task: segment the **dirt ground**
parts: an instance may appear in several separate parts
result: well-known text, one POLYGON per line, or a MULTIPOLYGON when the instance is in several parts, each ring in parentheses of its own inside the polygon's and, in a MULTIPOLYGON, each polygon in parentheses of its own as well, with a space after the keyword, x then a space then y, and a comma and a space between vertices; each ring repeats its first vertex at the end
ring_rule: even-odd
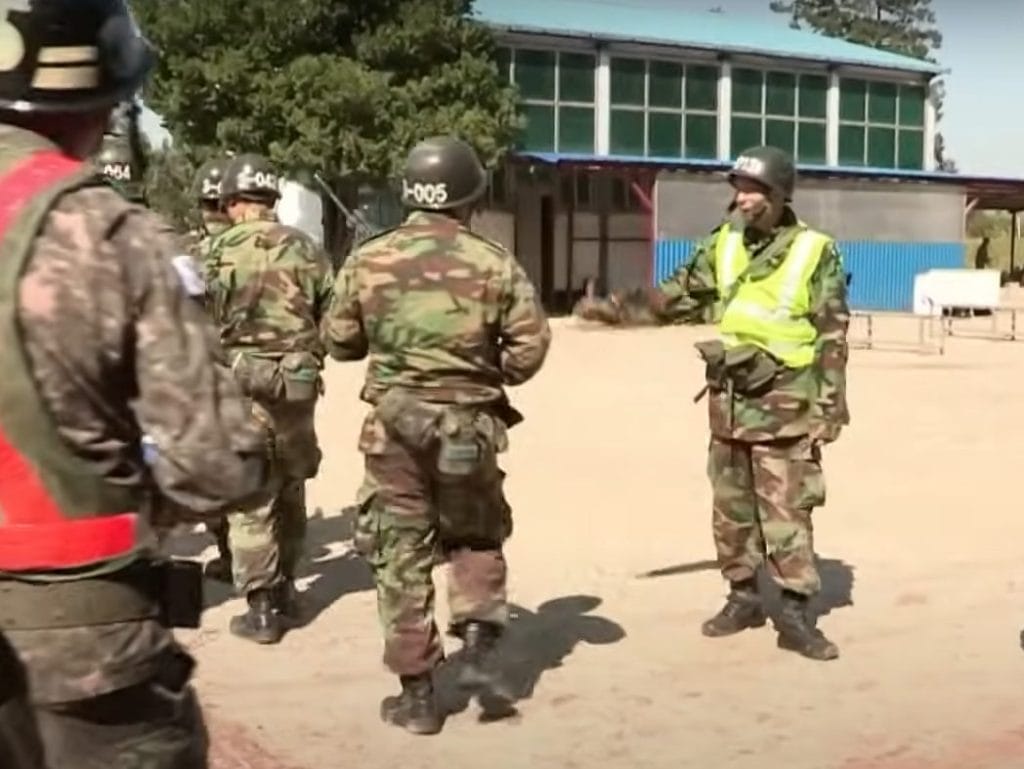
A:
MULTIPOLYGON (((309 484, 311 555, 303 586, 312 622, 276 647, 258 648, 233 639, 225 625, 242 604, 213 585, 202 630, 182 636, 199 659, 197 681, 214 734, 214 769, 420 769, 645 767, 651 769, 1007 769, 1024 765, 1024 714, 1018 712, 1024 663, 1018 636, 1024 620, 1024 519, 1019 502, 1024 407, 1016 400, 1024 372, 1024 343, 983 339, 989 320, 959 321, 943 356, 888 348, 917 337, 914 319, 876 319, 876 350, 854 350, 848 379, 852 424, 824 458, 829 501, 814 517, 824 582, 820 626, 841 646, 840 660, 821 664, 778 650, 771 626, 722 640, 701 637, 699 623, 718 608, 726 591, 714 564, 705 463, 706 408, 691 401, 703 378, 693 345, 708 329, 605 330, 557 320, 549 363, 533 382, 509 392, 527 420, 513 431, 505 464, 516 529, 508 548, 515 617, 506 645, 509 673, 524 694, 512 719, 482 724, 475 702, 465 709, 445 684, 445 699, 455 710, 441 736, 419 739, 380 724, 377 704, 397 687, 380 663, 381 643, 369 573, 350 550, 351 522, 339 514, 361 480, 355 435, 366 408, 356 400, 364 365, 331 365, 319 425, 326 456, 320 476, 309 484)), ((181 554, 213 553, 205 536, 189 535, 175 543, 181 554)), ((856 321, 850 338, 863 339, 863 321, 856 321)))

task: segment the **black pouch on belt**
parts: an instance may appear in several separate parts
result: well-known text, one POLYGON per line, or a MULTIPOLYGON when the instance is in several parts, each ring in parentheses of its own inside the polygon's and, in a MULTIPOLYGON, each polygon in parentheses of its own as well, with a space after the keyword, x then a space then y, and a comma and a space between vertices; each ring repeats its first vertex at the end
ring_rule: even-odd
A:
POLYGON ((166 627, 175 628, 200 628, 203 607, 203 578, 202 567, 197 561, 172 559, 162 564, 162 596, 163 620, 166 627))

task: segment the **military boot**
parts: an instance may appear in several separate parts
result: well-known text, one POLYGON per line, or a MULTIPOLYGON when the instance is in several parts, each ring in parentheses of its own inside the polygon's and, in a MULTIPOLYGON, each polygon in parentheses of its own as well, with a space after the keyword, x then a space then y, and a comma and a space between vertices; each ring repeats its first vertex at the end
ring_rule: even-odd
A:
POLYGON ((839 655, 838 647, 826 638, 822 632, 816 628, 808 616, 807 608, 808 597, 783 589, 781 610, 778 620, 778 646, 783 649, 796 652, 811 659, 824 661, 836 659, 839 655))
POLYGON ((503 702, 510 703, 515 700, 514 693, 504 679, 500 666, 496 646, 502 634, 502 627, 494 623, 478 621, 468 621, 459 627, 456 633, 464 642, 463 651, 464 661, 456 681, 461 688, 474 691, 483 697, 489 696, 503 702))
POLYGON ((275 644, 280 641, 284 633, 280 616, 275 611, 275 602, 272 590, 264 589, 251 591, 247 596, 248 609, 246 613, 236 616, 231 619, 229 628, 231 633, 241 638, 263 644, 275 644))
POLYGON ((428 673, 417 676, 401 676, 402 691, 400 695, 386 697, 381 704, 381 717, 384 722, 403 728, 416 735, 432 735, 441 732, 443 721, 435 699, 431 675, 428 673))
POLYGON ((286 579, 275 587, 275 607, 278 613, 284 618, 290 622, 298 622, 301 618, 301 606, 298 594, 293 579, 286 579))
POLYGON ((206 528, 215 535, 218 551, 218 556, 207 563, 204 569, 204 575, 209 579, 230 584, 233 580, 232 571, 232 555, 227 541, 228 529, 226 522, 220 522, 206 528))
POLYGON ((764 626, 767 620, 754 579, 732 583, 726 603, 716 615, 702 624, 702 634, 708 637, 721 637, 736 634, 746 629, 764 626))

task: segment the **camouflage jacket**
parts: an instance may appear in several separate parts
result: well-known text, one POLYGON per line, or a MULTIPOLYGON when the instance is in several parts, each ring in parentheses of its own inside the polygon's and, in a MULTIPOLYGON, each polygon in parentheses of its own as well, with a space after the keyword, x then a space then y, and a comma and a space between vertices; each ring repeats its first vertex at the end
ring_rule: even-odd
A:
POLYGON ((269 353, 310 352, 322 360, 324 353, 319 336, 319 324, 329 304, 332 292, 333 274, 328 254, 303 232, 270 219, 256 219, 236 224, 215 237, 210 245, 207 296, 211 313, 221 332, 221 341, 229 356, 238 351, 269 353))
POLYGON ((397 228, 366 241, 350 255, 338 274, 333 302, 322 329, 328 352, 338 360, 358 360, 370 355, 363 399, 373 404, 392 386, 408 389, 424 400, 441 403, 493 403, 505 400, 503 386, 525 383, 541 369, 552 339, 549 324, 531 282, 520 265, 506 249, 475 234, 454 219, 442 214, 414 212, 397 228))
MULTIPOLYGON (((188 294, 172 259, 180 252, 171 229, 153 214, 126 201, 106 186, 78 189, 62 196, 43 222, 19 285, 17 316, 23 332, 25 359, 61 436, 77 455, 112 483, 149 489, 154 485, 175 503, 198 512, 218 512, 257 490, 262 480, 266 437, 254 423, 228 369, 219 365, 215 330, 188 294), (142 459, 141 435, 151 436, 157 450, 150 466, 142 459)), ((8 637, 26 665, 35 702, 76 701, 136 683, 152 676, 162 656, 176 650, 172 634, 155 620, 92 627, 8 632, 8 637)), ((2 152, 28 153, 53 146, 41 137, 19 129, 0 127, 2 152)), ((66 572, 52 578, 69 579, 66 572)))
MULTIPOLYGON (((810 285, 811 312, 810 319, 817 331, 815 364, 805 369, 784 369, 771 392, 759 397, 730 396, 725 391, 709 394, 709 416, 712 433, 719 437, 745 441, 761 441, 805 435, 818 423, 841 427, 849 422, 846 398, 847 331, 850 317, 846 296, 846 278, 841 255, 834 241, 826 247, 810 285)), ((713 308, 719 297, 715 273, 716 228, 697 248, 691 259, 657 287, 647 292, 643 302, 622 302, 617 314, 624 322, 687 323, 707 323, 713 321, 713 308)), ((753 240, 748 229, 746 246, 752 262, 747 277, 756 280, 773 273, 779 266, 802 227, 791 209, 787 208, 782 223, 769 235, 753 240)))

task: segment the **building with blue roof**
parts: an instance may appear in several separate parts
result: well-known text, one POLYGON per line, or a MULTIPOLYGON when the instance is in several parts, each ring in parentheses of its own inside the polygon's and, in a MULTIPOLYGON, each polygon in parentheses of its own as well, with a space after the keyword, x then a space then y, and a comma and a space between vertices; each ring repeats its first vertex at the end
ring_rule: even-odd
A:
POLYGON ((868 309, 909 309, 915 273, 934 267, 964 266, 964 211, 970 191, 962 177, 935 171, 936 114, 930 84, 943 71, 937 64, 786 27, 778 27, 727 14, 670 12, 627 0, 475 0, 473 16, 493 29, 499 42, 499 70, 519 89, 525 125, 511 162, 496 176, 489 208, 478 222, 494 237, 512 246, 551 308, 567 307, 590 277, 608 291, 659 281, 686 260, 694 244, 718 224, 732 195, 721 174, 745 147, 768 143, 793 153, 801 172, 794 207, 806 221, 835 235, 842 245, 852 279, 851 304, 868 309))

